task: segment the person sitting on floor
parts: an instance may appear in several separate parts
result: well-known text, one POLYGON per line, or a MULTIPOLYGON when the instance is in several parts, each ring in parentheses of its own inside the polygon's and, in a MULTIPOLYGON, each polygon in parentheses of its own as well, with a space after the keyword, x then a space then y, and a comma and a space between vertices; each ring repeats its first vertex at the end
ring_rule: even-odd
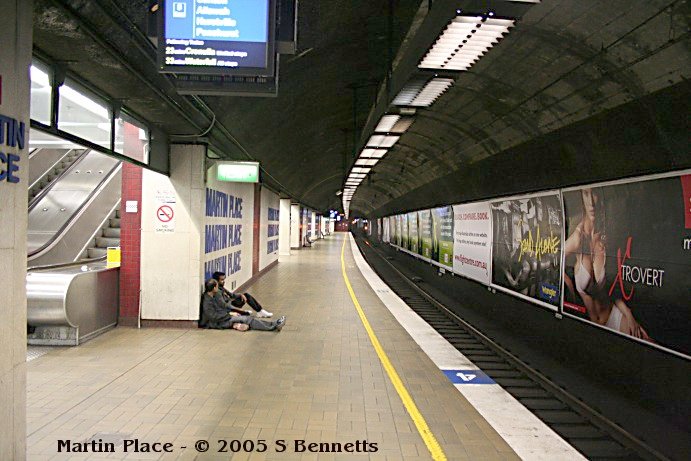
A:
POLYGON ((205 292, 202 298, 202 318, 201 322, 208 328, 213 329, 235 329, 241 331, 245 331, 249 329, 268 331, 280 331, 285 323, 287 317, 281 316, 277 321, 266 321, 257 319, 248 314, 242 315, 236 312, 229 312, 227 306, 218 295, 219 289, 219 283, 214 279, 210 279, 205 282, 205 292))
POLYGON ((245 311, 238 309, 246 304, 247 304, 254 310, 257 312, 257 317, 264 318, 268 318, 273 316, 274 314, 262 308, 258 301, 248 293, 238 294, 231 292, 224 287, 226 276, 225 272, 214 272, 212 278, 218 282, 219 288, 217 296, 221 297, 229 310, 244 315, 250 315, 251 311, 245 311))

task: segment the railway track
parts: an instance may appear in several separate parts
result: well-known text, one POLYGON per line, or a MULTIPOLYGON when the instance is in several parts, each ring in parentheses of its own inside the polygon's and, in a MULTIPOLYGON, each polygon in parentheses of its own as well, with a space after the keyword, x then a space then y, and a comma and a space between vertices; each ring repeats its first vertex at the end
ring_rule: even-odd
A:
POLYGON ((632 435, 525 363, 468 323, 416 285, 415 277, 409 278, 396 268, 380 250, 364 239, 356 237, 356 242, 366 260, 375 271, 404 302, 480 369, 588 459, 600 461, 611 460, 668 460, 665 456, 632 435))

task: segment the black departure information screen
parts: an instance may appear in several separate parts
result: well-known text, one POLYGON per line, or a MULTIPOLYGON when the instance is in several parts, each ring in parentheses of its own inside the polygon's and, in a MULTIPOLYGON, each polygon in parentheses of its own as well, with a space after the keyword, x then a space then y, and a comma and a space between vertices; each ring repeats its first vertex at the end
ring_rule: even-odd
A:
POLYGON ((163 18, 159 43, 159 67, 162 72, 237 75, 271 75, 273 71, 273 0, 163 0, 163 18))

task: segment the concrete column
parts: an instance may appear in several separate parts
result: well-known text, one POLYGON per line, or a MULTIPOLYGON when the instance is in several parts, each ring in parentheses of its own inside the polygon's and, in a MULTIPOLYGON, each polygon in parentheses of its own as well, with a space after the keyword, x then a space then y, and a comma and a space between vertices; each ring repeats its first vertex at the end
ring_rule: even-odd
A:
POLYGON ((300 205, 298 204, 291 204, 290 213, 290 245, 291 249, 298 249, 301 247, 300 234, 300 226, 301 222, 300 205))
POLYGON ((311 236, 310 234, 311 239, 315 239, 317 237, 316 220, 316 212, 312 211, 311 214, 311 236))
POLYGON ((205 188, 204 178, 205 170, 205 145, 173 145, 170 154, 170 178, 149 170, 143 171, 142 195, 141 282, 142 296, 142 319, 160 320, 197 321, 199 313, 199 302, 202 285, 205 188))
POLYGON ((32 49, 32 17, 33 5, 31 0, 0 0, 0 11, 5 19, 0 30, 0 71, 1 78, 0 107, 2 137, 0 161, 0 272, 0 369, 0 460, 24 460, 26 456, 26 317, 27 221, 28 162, 30 111, 30 89, 29 72, 32 49))
POLYGON ((290 251, 291 225, 291 208, 290 199, 280 199, 279 224, 279 256, 288 256, 292 253, 290 251))

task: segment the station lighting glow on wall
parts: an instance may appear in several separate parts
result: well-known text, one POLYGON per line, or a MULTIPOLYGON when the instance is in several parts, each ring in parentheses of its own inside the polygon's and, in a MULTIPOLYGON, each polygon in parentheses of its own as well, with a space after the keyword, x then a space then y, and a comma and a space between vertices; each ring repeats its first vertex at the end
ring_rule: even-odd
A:
POLYGON ((436 77, 428 80, 420 79, 414 79, 405 86, 393 100, 392 104, 399 106, 429 107, 434 101, 453 85, 454 80, 450 78, 444 78, 436 77))
POLYGON ((457 15, 446 28, 419 64, 419 68, 428 69, 466 71, 502 38, 515 24, 515 20, 494 18, 491 12, 484 16, 473 15, 457 15))
POLYGON ((255 183, 259 182, 259 162, 233 162, 226 161, 217 163, 217 181, 255 183))

